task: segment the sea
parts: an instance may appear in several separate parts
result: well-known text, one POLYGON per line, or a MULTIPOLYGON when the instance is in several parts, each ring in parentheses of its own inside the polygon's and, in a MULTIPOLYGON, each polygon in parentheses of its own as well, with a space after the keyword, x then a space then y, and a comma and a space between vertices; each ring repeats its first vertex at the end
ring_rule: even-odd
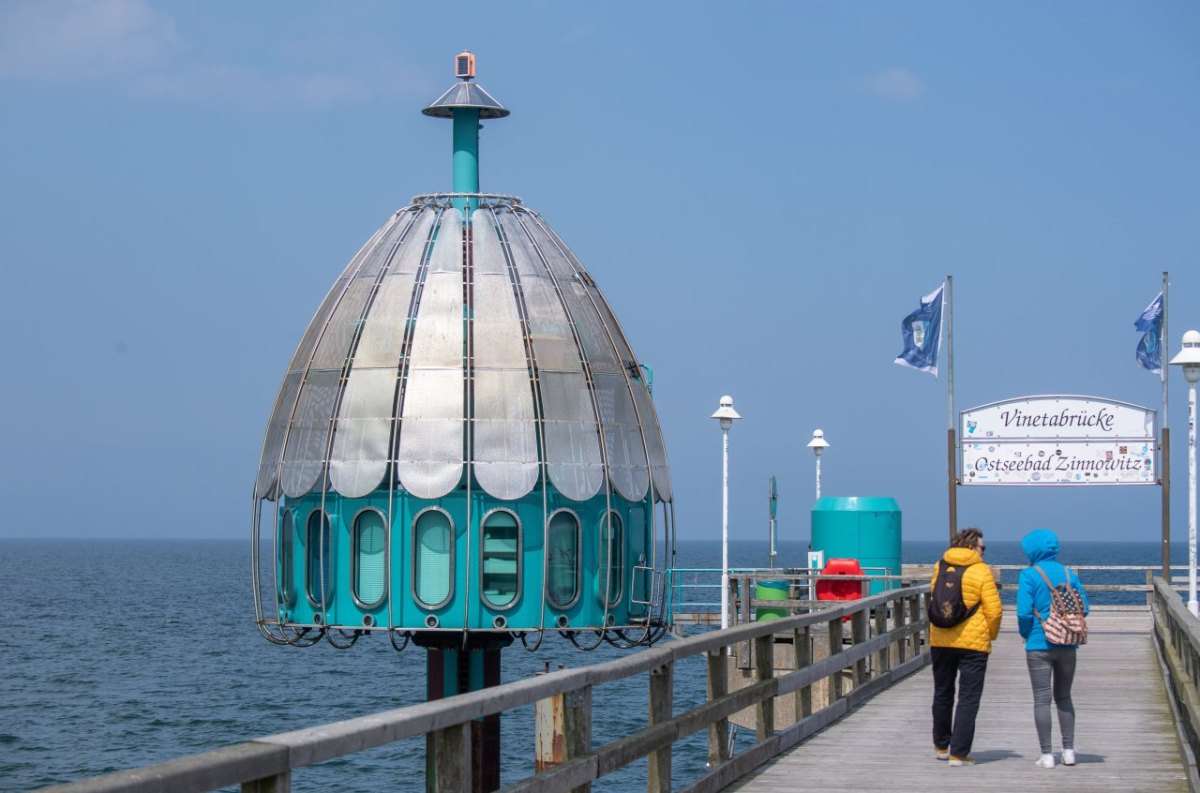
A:
MULTIPOLYGON (((118 540, 0 539, 0 595, 8 627, 0 644, 0 791, 21 791, 204 752, 259 737, 420 703, 425 695, 424 652, 413 645, 398 653, 385 636, 368 636, 346 651, 323 642, 309 649, 272 645, 255 628, 249 542, 232 540, 118 540)), ((424 740, 414 738, 293 772, 295 791, 423 791, 424 740)), ((645 727, 647 700, 644 677, 604 685, 595 692, 593 742, 598 745, 645 727)), ((516 643, 503 652, 503 680, 520 680, 543 670, 595 664, 626 653, 605 644, 588 653, 553 633, 532 653, 516 643)), ((1159 542, 1065 542, 1060 559, 1074 565, 1160 565, 1159 542)), ((502 726, 502 783, 531 774, 534 760, 532 706, 505 714, 502 726)), ((673 756, 674 783, 680 786, 704 773, 708 739, 701 733, 676 746, 673 756)), ((704 662, 698 658, 677 668, 674 694, 677 713, 704 700, 704 662)), ((681 541, 678 546, 676 567, 715 569, 721 565, 720 541, 681 541)), ((766 542, 731 541, 730 567, 766 568, 770 561, 766 542)), ((598 781, 595 790, 621 791, 644 788, 645 761, 598 781)), ((945 548, 942 542, 905 541, 901 550, 904 563, 933 563, 945 548)), ((994 564, 1026 564, 1017 542, 988 541, 987 561, 994 564)), ((806 542, 781 542, 775 565, 803 567, 806 542)), ((1172 545, 1172 565, 1186 565, 1186 545, 1172 545)), ((1117 595, 1115 601, 1139 602, 1137 595, 1117 595)))

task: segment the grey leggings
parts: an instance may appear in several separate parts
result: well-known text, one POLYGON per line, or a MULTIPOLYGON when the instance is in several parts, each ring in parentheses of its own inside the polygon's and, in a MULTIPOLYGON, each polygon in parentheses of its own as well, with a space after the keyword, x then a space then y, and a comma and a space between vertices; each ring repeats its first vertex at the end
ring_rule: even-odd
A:
POLYGON ((1042 754, 1052 753, 1050 704, 1052 695, 1057 708, 1063 749, 1074 749, 1075 714, 1071 694, 1071 689, 1076 667, 1076 649, 1072 647, 1063 647, 1050 650, 1026 652, 1026 658, 1033 691, 1035 724, 1042 754))

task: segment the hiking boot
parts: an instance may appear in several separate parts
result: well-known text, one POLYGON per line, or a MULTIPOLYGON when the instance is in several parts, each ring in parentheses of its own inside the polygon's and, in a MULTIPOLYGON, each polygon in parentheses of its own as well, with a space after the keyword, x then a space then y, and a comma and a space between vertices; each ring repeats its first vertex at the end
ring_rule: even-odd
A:
POLYGON ((971 766, 975 764, 975 759, 969 756, 959 757, 950 755, 948 764, 952 767, 971 766))
POLYGON ((935 755, 936 759, 945 761, 949 759, 950 756, 948 748, 940 748, 935 745, 935 755))
POLYGON ((1045 753, 1040 755, 1039 759, 1035 762, 1035 766, 1039 768, 1050 769, 1055 766, 1055 760, 1053 754, 1049 753, 1045 753))
POLYGON ((1061 761, 1064 766, 1072 766, 1076 765, 1076 757, 1074 749, 1063 749, 1061 757, 1061 761))

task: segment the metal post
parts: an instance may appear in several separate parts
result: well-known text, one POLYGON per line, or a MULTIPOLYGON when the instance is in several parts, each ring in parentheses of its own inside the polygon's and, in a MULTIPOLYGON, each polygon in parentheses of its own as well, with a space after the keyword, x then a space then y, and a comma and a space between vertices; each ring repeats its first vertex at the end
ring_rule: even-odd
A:
POLYGON ((953 542, 956 533, 957 519, 957 503, 956 452, 956 436, 955 429, 951 428, 948 432, 948 505, 949 527, 949 542, 953 542))
POLYGON ((1170 481, 1168 375, 1169 367, 1167 363, 1168 343, 1169 271, 1163 271, 1162 291, 1163 299, 1159 341, 1159 347, 1163 361, 1160 374, 1162 390, 1162 411, 1160 425, 1161 451, 1159 465, 1162 512, 1162 572, 1165 582, 1171 584, 1170 537, 1170 481))
POLYGON ((1170 438, 1169 429, 1164 426, 1161 432, 1160 477, 1162 501, 1161 528, 1161 552, 1162 576, 1169 585, 1172 581, 1171 574, 1170 529, 1170 438))
POLYGON ((1195 616, 1200 616, 1200 605, 1197 601, 1197 485, 1196 426, 1196 382, 1189 382, 1188 422, 1189 500, 1188 508, 1189 520, 1189 592, 1188 609, 1195 616))
POLYGON ((816 456, 816 465, 815 496, 818 501, 821 497, 821 456, 816 456))
POLYGON ((956 432, 954 386, 953 325, 952 288, 953 280, 951 275, 946 276, 943 308, 945 317, 947 352, 948 420, 948 519, 950 540, 952 541, 957 528, 957 466, 955 436, 956 432))
POLYGON ((722 492, 722 567, 721 590, 721 629, 729 628, 729 564, 728 557, 729 469, 729 428, 723 428, 723 469, 722 492))

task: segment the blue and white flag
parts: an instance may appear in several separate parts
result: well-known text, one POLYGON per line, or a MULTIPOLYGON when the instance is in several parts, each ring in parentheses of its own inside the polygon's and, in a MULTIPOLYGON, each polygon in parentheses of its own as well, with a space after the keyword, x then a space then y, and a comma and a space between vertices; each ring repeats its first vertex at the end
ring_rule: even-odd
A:
POLYGON ((1136 349, 1136 360, 1144 368, 1156 374, 1162 374, 1162 355, 1160 341, 1163 310, 1163 295, 1161 291, 1157 296, 1147 307, 1135 322, 1135 330, 1144 333, 1136 349))
POLYGON ((902 322, 903 351, 893 362, 897 364, 933 374, 936 378, 938 371, 937 361, 940 345, 940 332, 944 285, 921 299, 919 308, 906 316, 902 322))

